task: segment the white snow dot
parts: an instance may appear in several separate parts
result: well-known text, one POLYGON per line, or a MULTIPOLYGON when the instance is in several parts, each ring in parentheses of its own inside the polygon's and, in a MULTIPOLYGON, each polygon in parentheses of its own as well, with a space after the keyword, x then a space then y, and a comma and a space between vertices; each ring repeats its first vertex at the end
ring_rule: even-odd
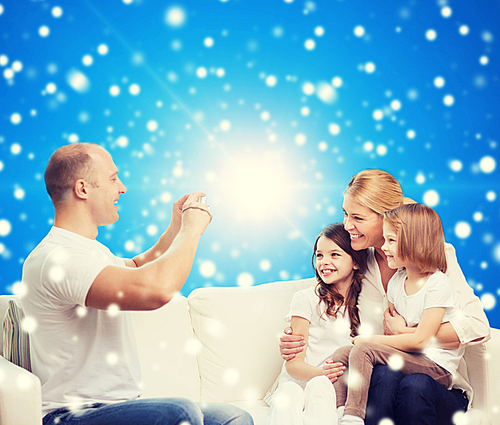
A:
POLYGON ((315 90, 315 85, 309 82, 307 82, 303 84, 302 89, 305 95, 310 95, 314 94, 315 90))
POLYGON ((456 223, 455 228, 454 230, 457 237, 463 239, 468 238, 470 235, 472 230, 470 224, 464 221, 460 221, 456 223))
POLYGON ((90 82, 86 75, 76 69, 72 69, 67 73, 66 78, 67 83, 76 91, 80 93, 83 93, 88 91, 90 87, 90 82))
POLYGON ((366 141, 363 146, 363 149, 367 152, 369 152, 373 150, 374 149, 374 145, 373 142, 369 141, 366 141))
POLYGON ((437 37, 437 33, 434 29, 430 29, 426 31, 425 36, 429 41, 434 41, 437 37))
POLYGON ((135 243, 131 240, 127 240, 129 241, 126 241, 124 246, 126 251, 133 251, 135 248, 135 243))
POLYGON ((158 128, 158 124, 155 120, 151 120, 147 122, 147 127, 148 131, 153 132, 157 130, 158 128))
POLYGON ((493 36, 491 32, 487 31, 483 31, 481 35, 481 37, 483 40, 483 41, 487 43, 491 43, 493 40, 493 36))
POLYGON ((41 26, 38 31, 40 36, 42 37, 46 37, 50 34, 50 30, 49 27, 45 26, 41 26))
POLYGON ((134 95, 134 96, 139 94, 140 92, 140 86, 138 84, 134 83, 129 86, 129 90, 130 94, 134 95))
POLYGON ((9 60, 7 56, 5 55, 0 55, 0 66, 6 66, 8 64, 9 60))
POLYGON ((146 231, 149 236, 155 236, 158 232, 158 227, 156 225, 152 224, 151 224, 147 227, 146 231))
POLYGON ((315 48, 316 44, 314 40, 312 39, 307 39, 304 44, 306 50, 313 50, 315 48))
POLYGON ((318 143, 318 149, 323 152, 327 151, 328 147, 328 144, 326 142, 322 141, 318 143))
POLYGON ((459 28, 459 33, 464 36, 468 34, 469 32, 469 27, 466 25, 461 25, 459 28))
POLYGON ((489 293, 486 293, 481 296, 481 301, 485 310, 491 310, 495 307, 496 303, 496 299, 494 295, 489 293))
POLYGON ((260 118, 264 121, 268 121, 270 118, 270 113, 267 111, 263 111, 260 116, 260 118))
POLYGON ((51 12, 53 17, 58 18, 59 18, 63 15, 63 11, 61 7, 57 6, 53 7, 51 12))
POLYGON ((106 355, 106 361, 108 365, 112 366, 116 365, 119 361, 119 357, 117 353, 115 352, 111 352, 106 355))
POLYGON ((237 285, 241 287, 251 286, 254 284, 254 280, 253 276, 249 273, 248 272, 244 272, 240 274, 239 274, 237 278, 237 285))
POLYGON ((83 65, 87 66, 91 66, 93 63, 93 58, 92 56, 87 54, 83 56, 82 61, 83 65))
POLYGON ((98 53, 101 55, 106 55, 109 51, 109 47, 105 44, 100 44, 97 49, 98 53))
POLYGON ((459 160, 451 160, 449 164, 451 170, 457 172, 461 171, 463 167, 463 165, 461 161, 459 160))
POLYGON ((275 76, 271 75, 269 77, 268 75, 265 81, 267 86, 272 87, 274 87, 277 83, 277 78, 275 76))
POLYGON ((310 114, 310 110, 309 107, 305 106, 300 109, 300 111, 301 115, 306 116, 307 116, 310 114))
POLYGON ((54 94, 56 92, 57 88, 56 84, 52 83, 48 83, 46 86, 45 90, 50 94, 54 94))
POLYGON ((171 6, 167 11, 165 16, 165 20, 168 25, 172 27, 177 28, 181 26, 185 23, 186 19, 186 15, 184 10, 181 7, 177 6, 171 6))
POLYGON ((376 69, 376 67, 374 63, 372 62, 367 62, 364 66, 365 73, 366 72, 370 74, 373 73, 376 69))
POLYGON ((10 233, 12 228, 10 223, 8 220, 4 219, 0 219, 0 236, 6 236, 10 233))
POLYGON ((193 337, 187 341, 184 347, 184 352, 189 355, 195 356, 196 355, 202 350, 203 346, 202 344, 197 338, 193 337))
POLYGON ((418 184, 422 184, 425 183, 426 179, 424 174, 420 172, 419 172, 416 177, 416 181, 418 184))
POLYGON ((496 200, 496 193, 493 191, 488 191, 486 195, 486 199, 491 202, 496 200))
POLYGON ((8 68, 4 70, 3 74, 5 79, 10 80, 14 77, 15 74, 13 70, 9 68, 8 68))
POLYGON ((377 145, 376 151, 379 156, 383 156, 386 155, 388 150, 386 146, 384 145, 379 145, 378 147, 377 145))
POLYGON ((269 271, 271 268, 271 263, 269 260, 265 259, 264 259, 260 261, 259 266, 262 271, 269 271))
POLYGON ((391 103, 390 105, 392 110, 396 111, 400 110, 402 106, 401 101, 394 99, 391 103))
POLYGON ((407 131, 406 135, 408 139, 414 139, 416 136, 416 132, 413 130, 411 129, 407 131))
POLYGON ((423 197, 423 201, 427 206, 434 207, 438 205, 440 198, 438 193, 434 190, 429 190, 424 193, 423 197))
POLYGON ((222 68, 218 68, 216 71, 216 75, 221 78, 225 76, 225 70, 222 68))
POLYGON ((360 37, 362 37, 365 33, 365 28, 362 26, 359 25, 354 28, 354 32, 355 36, 360 37))
POLYGON ((206 77, 208 73, 206 68, 204 67, 198 67, 196 71, 196 74, 198 78, 204 78, 206 77))
POLYGON ((129 141, 127 137, 125 136, 121 136, 116 139, 117 146, 124 148, 128 146, 129 141))
POLYGON ((37 329, 37 325, 38 325, 37 321, 34 317, 30 316, 26 316, 22 321, 22 327, 24 331, 28 333, 32 333, 37 329))
POLYGON ((200 265, 199 269, 199 273, 205 278, 209 278, 215 275, 217 269, 216 266, 214 262, 209 260, 204 260, 200 265))
POLYGON ((25 191, 21 188, 16 188, 14 191, 14 197, 19 200, 20 200, 24 199, 25 195, 25 191))
POLYGON ((68 141, 71 143, 75 143, 79 141, 79 136, 77 134, 73 133, 68 136, 68 141))
POLYGON ((16 155, 20 153, 21 153, 22 149, 21 145, 18 143, 13 143, 10 149, 12 154, 16 155))
POLYGON ((295 143, 299 146, 304 146, 306 142, 307 138, 306 137, 303 133, 300 133, 295 136, 295 143))
POLYGON ((330 123, 328 126, 329 133, 335 136, 339 134, 341 130, 340 126, 338 124, 334 123, 330 123))
POLYGON ((214 42, 213 38, 209 37, 207 37, 204 39, 204 43, 205 47, 209 48, 213 47, 214 43, 214 42))
POLYGON ((220 129, 224 132, 228 132, 231 128, 231 122, 228 120, 222 120, 219 125, 220 129))
POLYGON ((337 76, 332 79, 332 83, 333 87, 338 88, 342 86, 343 82, 342 78, 337 76))
POLYGON ((337 98, 337 94, 335 90, 330 84, 324 82, 320 82, 322 83, 319 83, 316 89, 316 93, 319 99, 321 100, 325 103, 329 104, 333 103, 336 99, 337 98))
POLYGON ((223 374, 223 379, 226 385, 233 386, 235 385, 239 382, 240 378, 240 376, 239 372, 235 369, 227 369, 223 374))
POLYGON ((452 106, 454 104, 455 100, 453 96, 449 94, 443 97, 443 103, 447 106, 452 106))
POLYGON ((160 196, 160 201, 163 203, 167 204, 171 202, 173 197, 172 198, 172 194, 169 192, 163 192, 160 196))
POLYGON ((446 6, 441 9, 441 15, 445 18, 449 18, 452 14, 452 9, 450 7, 446 6))
POLYGON ((474 221, 479 222, 481 222, 483 219, 483 213, 479 211, 478 211, 474 213, 473 216, 474 221))
POLYGON ((12 63, 12 70, 15 72, 20 72, 23 68, 23 63, 17 60, 12 63))
POLYGON ((110 95, 114 97, 118 96, 120 93, 120 87, 116 85, 112 85, 109 90, 110 95))
POLYGON ((438 88, 442 88, 445 84, 445 79, 443 77, 439 76, 437 77, 435 77, 434 82, 435 87, 438 88))
POLYGON ((482 172, 487 174, 491 173, 495 170, 496 166, 496 162, 494 158, 490 156, 485 156, 480 160, 479 165, 479 167, 482 172))
POLYGON ((396 371, 401 370, 404 365, 404 360, 402 356, 398 354, 394 354, 390 356, 388 360, 388 364, 389 368, 396 371))
POLYGON ((489 58, 486 56, 484 55, 480 57, 479 61, 481 65, 487 65, 489 62, 489 58))
POLYGON ((2 15, 4 11, 4 8, 2 4, 0 4, 0 15, 2 15))
POLYGON ((317 26, 314 30, 315 35, 319 37, 323 36, 325 32, 324 28, 321 26, 317 26))
POLYGON ((379 121, 383 119, 384 115, 383 111, 379 109, 378 109, 374 111, 372 115, 374 120, 379 121))
POLYGON ((109 317, 115 317, 119 314, 120 310, 120 308, 118 305, 118 304, 113 303, 109 305, 107 309, 107 313, 109 317))
POLYGON ((18 113, 13 113, 10 118, 11 122, 16 125, 20 123, 22 119, 20 114, 18 113))

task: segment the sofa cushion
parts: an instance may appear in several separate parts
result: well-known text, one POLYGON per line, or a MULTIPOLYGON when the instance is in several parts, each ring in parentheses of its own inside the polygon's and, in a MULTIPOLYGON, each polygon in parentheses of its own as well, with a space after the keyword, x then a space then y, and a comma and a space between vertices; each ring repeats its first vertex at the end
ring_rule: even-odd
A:
POLYGON ((192 323, 196 335, 201 344, 198 356, 201 384, 201 400, 211 402, 231 402, 262 399, 280 372, 283 361, 279 355, 278 339, 287 323, 283 319, 288 312, 293 293, 315 284, 315 278, 300 280, 270 283, 248 288, 243 287, 200 288, 193 291, 188 298, 192 323))
POLYGON ((23 322, 25 319, 25 315, 20 302, 16 299, 12 299, 8 301, 8 306, 3 321, 3 354, 4 358, 17 365, 31 372, 31 370, 29 335, 23 328, 23 322))
POLYGON ((196 354, 200 344, 195 338, 192 328, 188 308, 187 298, 177 294, 166 306, 154 311, 140 311, 134 312, 134 325, 141 366, 143 398, 168 397, 185 397, 199 402, 200 397, 199 390, 200 382, 196 354))

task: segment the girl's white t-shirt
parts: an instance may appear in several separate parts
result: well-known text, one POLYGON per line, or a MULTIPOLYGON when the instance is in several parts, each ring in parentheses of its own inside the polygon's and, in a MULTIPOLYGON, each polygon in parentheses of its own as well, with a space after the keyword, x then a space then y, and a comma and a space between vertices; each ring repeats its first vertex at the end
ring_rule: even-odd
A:
MULTIPOLYGON (((417 326, 425 310, 431 308, 445 308, 445 311, 442 323, 448 322, 454 319, 459 313, 460 309, 457 295, 448 277, 440 271, 433 273, 427 280, 419 291, 411 295, 407 295, 405 290, 406 270, 400 268, 388 283, 387 298, 394 305, 397 312, 404 317, 409 327, 417 326)), ((435 347, 428 347, 422 352, 437 364, 447 370, 452 374, 456 373, 461 358, 464 352, 464 347, 459 347, 458 349, 448 350, 435 347)))
MULTIPOLYGON (((337 318, 325 315, 326 306, 323 302, 319 303, 320 299, 315 292, 315 286, 312 287, 296 292, 293 297, 289 312, 284 319, 290 323, 292 316, 302 317, 310 322, 308 337, 308 344, 305 358, 305 362, 316 367, 322 366, 332 355, 337 348, 344 345, 351 345, 352 338, 351 336, 350 321, 346 313, 344 317, 345 307, 341 308, 337 318)), ((292 380, 304 387, 307 382, 294 379, 289 376, 284 363, 279 383, 281 384, 287 381, 292 380)))

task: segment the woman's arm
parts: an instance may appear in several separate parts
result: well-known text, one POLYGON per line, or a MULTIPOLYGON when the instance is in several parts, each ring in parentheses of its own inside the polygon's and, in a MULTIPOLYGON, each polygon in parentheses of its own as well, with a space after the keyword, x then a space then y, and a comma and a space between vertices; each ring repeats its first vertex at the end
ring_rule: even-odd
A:
POLYGON ((289 375, 296 379, 308 381, 314 377, 324 375, 328 377, 331 382, 335 382, 339 376, 343 374, 344 366, 335 363, 331 360, 327 361, 323 367, 315 367, 305 362, 305 355, 307 350, 307 346, 309 329, 309 321, 301 317, 296 316, 292 316, 291 323, 294 335, 301 335, 304 339, 305 345, 303 351, 296 354, 295 358, 286 362, 286 368, 289 375))
POLYGON ((431 342, 436 335, 440 326, 446 309, 443 307, 433 307, 425 310, 417 327, 414 332, 396 335, 377 335, 366 337, 356 337, 353 341, 354 344, 363 341, 368 341, 382 344, 407 352, 419 352, 426 348, 431 342))

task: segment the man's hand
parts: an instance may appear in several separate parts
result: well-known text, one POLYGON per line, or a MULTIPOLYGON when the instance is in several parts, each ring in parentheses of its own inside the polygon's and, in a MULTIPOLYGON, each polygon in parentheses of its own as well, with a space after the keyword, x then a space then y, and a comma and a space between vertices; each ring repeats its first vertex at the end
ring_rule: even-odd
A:
POLYGON ((384 315, 383 326, 385 335, 396 335, 404 333, 404 329, 406 329, 407 325, 405 319, 395 311, 391 314, 389 308, 385 310, 384 315))
POLYGON ((326 361, 326 363, 322 366, 323 370, 323 374, 328 377, 329 380, 333 383, 337 381, 339 377, 339 376, 343 375, 344 372, 346 368, 342 363, 334 363, 332 359, 326 361))
POLYGON ((280 342, 279 346, 281 355, 284 360, 291 360, 299 353, 304 350, 305 342, 303 336, 299 335, 292 335, 292 327, 287 327, 284 332, 280 337, 280 342))
POLYGON ((189 195, 181 206, 180 202, 183 198, 176 202, 179 202, 179 204, 173 209, 181 207, 181 213, 182 227, 198 232, 201 236, 212 219, 212 214, 208 205, 196 201, 200 197, 207 196, 202 192, 197 192, 189 195))

